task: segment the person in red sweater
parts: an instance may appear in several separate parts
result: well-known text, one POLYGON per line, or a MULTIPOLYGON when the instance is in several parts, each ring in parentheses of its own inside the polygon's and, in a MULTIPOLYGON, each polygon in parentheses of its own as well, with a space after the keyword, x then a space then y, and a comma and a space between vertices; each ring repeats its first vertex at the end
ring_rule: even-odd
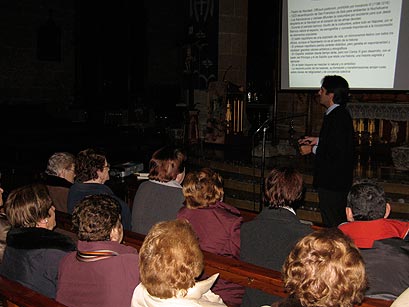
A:
POLYGON ((360 182, 352 186, 348 195, 347 202, 346 214, 348 222, 339 225, 339 229, 352 238, 357 247, 362 248, 372 248, 374 241, 379 240, 397 237, 403 239, 408 235, 409 229, 409 222, 399 221, 400 220, 387 219, 391 211, 390 204, 386 201, 384 189, 375 183, 369 182, 360 182))
POLYGON ((360 250, 365 262, 369 282, 369 286, 366 292, 366 296, 382 299, 393 300, 409 286, 409 242, 403 239, 408 238, 409 222, 388 219, 391 209, 386 200, 384 189, 375 183, 362 181, 352 186, 351 190, 348 195, 348 201, 346 212, 348 222, 340 225, 339 229, 352 238, 354 242, 360 250))

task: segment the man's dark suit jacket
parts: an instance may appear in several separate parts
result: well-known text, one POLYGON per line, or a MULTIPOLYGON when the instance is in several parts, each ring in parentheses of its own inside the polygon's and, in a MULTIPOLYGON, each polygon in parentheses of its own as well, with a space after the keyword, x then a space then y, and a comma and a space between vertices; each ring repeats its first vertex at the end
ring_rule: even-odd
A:
MULTIPOLYGON (((300 222, 296 215, 285 209, 274 209, 264 208, 260 214, 253 220, 242 224, 241 229, 241 245, 240 256, 241 260, 257 265, 279 271, 280 272, 286 258, 298 240, 312 232, 310 226, 300 222)), ((244 296, 242 306, 251 307, 266 305, 270 305, 279 298, 255 289, 247 288, 244 296)))
POLYGON ((335 191, 349 191, 352 185, 354 161, 354 130, 350 113, 345 107, 338 106, 327 115, 325 115, 319 137, 319 142, 315 156, 314 179, 313 184, 315 188, 322 188, 335 191))

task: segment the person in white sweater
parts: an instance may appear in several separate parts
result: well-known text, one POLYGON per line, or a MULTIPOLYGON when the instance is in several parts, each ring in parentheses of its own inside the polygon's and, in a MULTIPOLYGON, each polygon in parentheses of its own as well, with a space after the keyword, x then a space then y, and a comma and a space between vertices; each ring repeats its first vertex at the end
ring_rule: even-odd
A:
POLYGON ((218 295, 214 294, 210 289, 217 278, 218 273, 205 280, 196 283, 196 278, 202 273, 204 265, 202 250, 201 252, 198 241, 194 232, 188 221, 184 220, 173 220, 158 223, 153 226, 146 237, 140 251, 140 277, 141 283, 135 288, 132 299, 131 307, 159 307, 164 306, 211 307, 226 306, 218 295))

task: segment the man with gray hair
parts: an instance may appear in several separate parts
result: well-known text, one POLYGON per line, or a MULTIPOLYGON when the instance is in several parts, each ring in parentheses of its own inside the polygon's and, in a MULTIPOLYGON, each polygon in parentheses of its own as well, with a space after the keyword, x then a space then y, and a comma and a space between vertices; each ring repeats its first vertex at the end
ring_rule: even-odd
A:
POLYGON ((75 156, 70 153, 66 152, 56 152, 49 158, 45 172, 44 177, 44 182, 49 192, 51 198, 56 209, 60 211, 67 212, 67 199, 69 190, 74 181, 75 175, 75 156))
POLYGON ((385 193, 382 187, 373 182, 361 181, 352 186, 347 198, 347 203, 346 214, 348 222, 341 224, 338 228, 351 238, 360 250, 366 264, 369 286, 366 292, 366 296, 383 299, 394 299, 407 288, 409 287, 409 244, 406 240, 408 236, 409 226, 409 222, 402 221, 391 219, 387 219, 391 211, 390 205, 386 200, 385 193))

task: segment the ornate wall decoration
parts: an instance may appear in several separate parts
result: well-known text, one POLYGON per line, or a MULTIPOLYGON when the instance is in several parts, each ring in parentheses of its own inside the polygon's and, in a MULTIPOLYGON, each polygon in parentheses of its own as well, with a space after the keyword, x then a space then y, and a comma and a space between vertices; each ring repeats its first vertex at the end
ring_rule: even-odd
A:
POLYGON ((188 13, 189 19, 187 25, 187 38, 184 47, 185 57, 184 74, 191 79, 191 86, 195 89, 207 89, 209 82, 217 80, 218 66, 218 24, 219 14, 218 10, 219 4, 218 0, 189 0, 188 5, 188 13))

